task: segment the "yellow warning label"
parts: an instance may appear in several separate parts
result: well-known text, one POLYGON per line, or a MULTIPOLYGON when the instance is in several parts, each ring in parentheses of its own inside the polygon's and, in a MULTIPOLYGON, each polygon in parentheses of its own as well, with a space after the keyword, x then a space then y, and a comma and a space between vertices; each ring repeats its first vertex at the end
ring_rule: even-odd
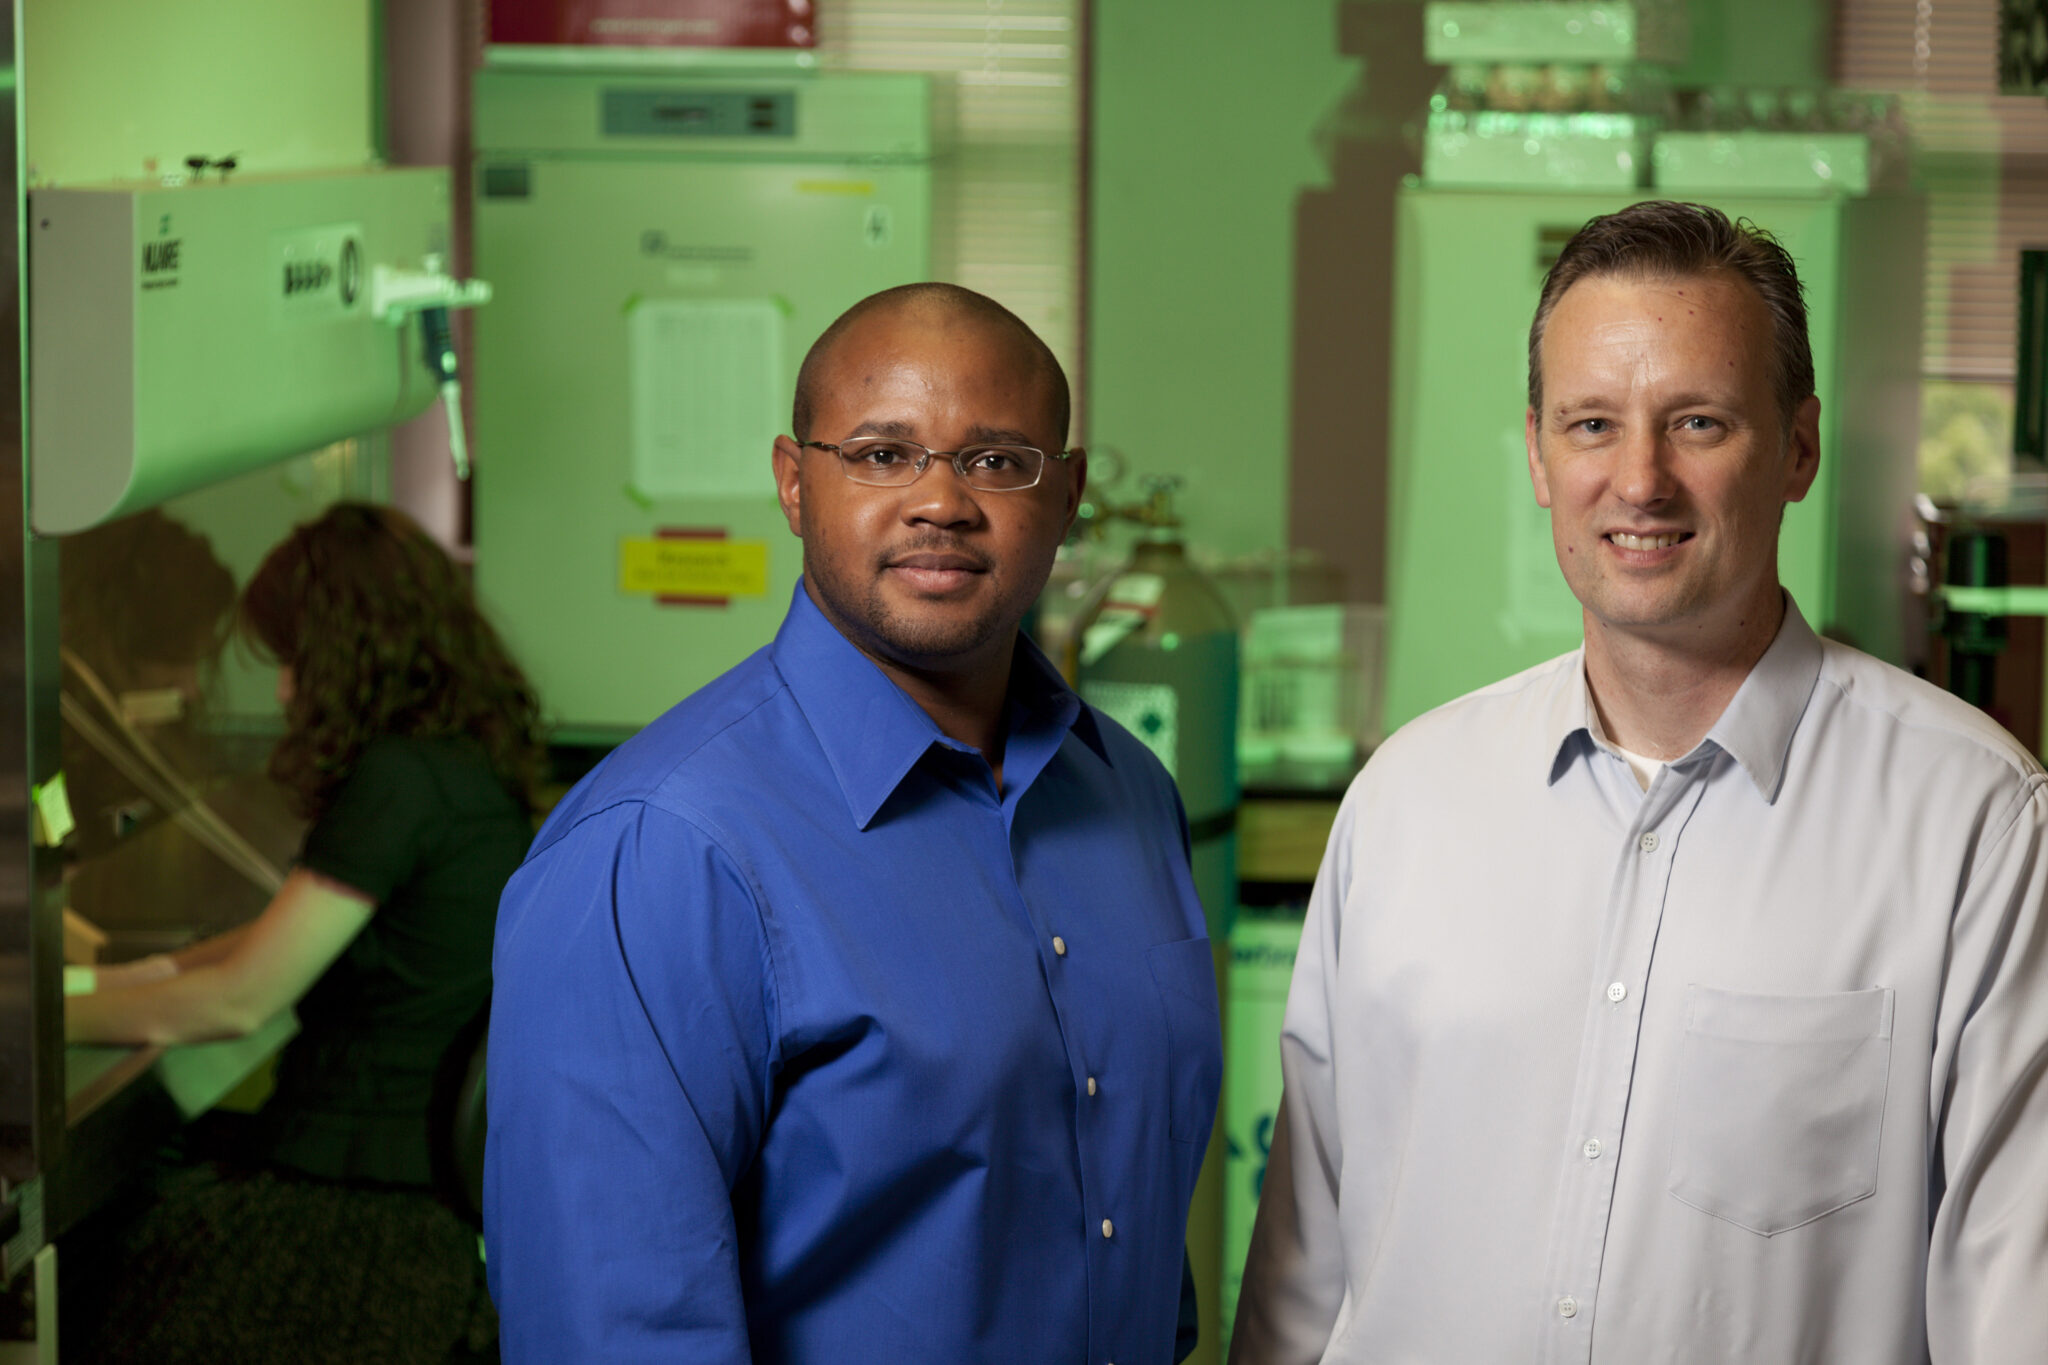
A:
POLYGON ((620 541, 620 588, 623 593, 681 597, 765 596, 767 589, 768 544, 764 541, 672 538, 628 538, 620 541))
POLYGON ((873 181, 846 179, 803 179, 796 183, 797 192, 802 194, 871 197, 874 193, 875 187, 873 181))

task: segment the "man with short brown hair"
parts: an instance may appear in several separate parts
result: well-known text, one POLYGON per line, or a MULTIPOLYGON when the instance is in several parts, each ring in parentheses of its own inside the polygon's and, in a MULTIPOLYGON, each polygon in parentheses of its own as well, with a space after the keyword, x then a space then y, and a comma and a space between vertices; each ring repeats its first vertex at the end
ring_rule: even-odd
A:
POLYGON ((1381 746, 1346 798, 1310 906, 1282 1036, 1285 1093, 1240 1299, 1232 1359, 1247 1365, 1341 1362, 2039 1362, 2048 1341, 2048 781, 2037 761, 1983 715, 1923 682, 1813 633, 1779 584, 1775 551, 1782 510, 1809 490, 1822 452, 1803 308, 1792 260, 1768 235, 1699 205, 1649 203, 1589 223, 1552 268, 1532 330, 1527 462, 1564 576, 1584 608, 1584 648, 1425 714, 1381 746))

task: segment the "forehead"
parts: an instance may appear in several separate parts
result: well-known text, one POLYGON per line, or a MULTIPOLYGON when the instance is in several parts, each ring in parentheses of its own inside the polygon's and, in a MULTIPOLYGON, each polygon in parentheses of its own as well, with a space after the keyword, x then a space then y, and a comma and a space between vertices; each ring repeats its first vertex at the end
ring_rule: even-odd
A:
POLYGON ((860 318, 834 343, 827 356, 817 400, 821 406, 863 405, 871 401, 900 401, 915 397, 981 404, 1050 407, 1053 389, 1041 357, 1020 335, 995 321, 946 310, 898 308, 860 318))
POLYGON ((1547 388, 1575 374, 1625 370, 1638 375, 1650 370, 1699 382, 1768 383, 1772 358, 1769 310, 1752 286, 1731 274, 1668 277, 1595 276, 1576 282, 1557 300, 1541 338, 1547 388))

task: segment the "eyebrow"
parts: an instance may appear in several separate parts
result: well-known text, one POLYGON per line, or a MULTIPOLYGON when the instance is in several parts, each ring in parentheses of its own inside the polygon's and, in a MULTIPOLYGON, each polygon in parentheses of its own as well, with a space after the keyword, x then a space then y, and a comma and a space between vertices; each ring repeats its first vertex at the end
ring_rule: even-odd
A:
POLYGON ((870 420, 860 424, 847 433, 847 438, 866 436, 880 436, 907 440, 914 438, 914 428, 911 423, 899 420, 870 420))
MULTIPOLYGON (((914 424, 900 420, 869 420, 858 425, 848 433, 846 439, 868 436, 879 436, 893 439, 916 440, 914 424)), ((990 444, 1035 445, 1033 438, 1015 429, 987 427, 976 425, 969 428, 966 445, 990 444)))
POLYGON ((1005 444, 1035 446, 1036 442, 1033 438, 1017 430, 1004 428, 990 428, 977 425, 969 428, 970 444, 1005 444))
MULTIPOLYGON (((1666 399, 1663 405, 1668 408, 1710 407, 1726 411, 1738 410, 1741 405, 1740 396, 1733 394, 1717 394, 1705 391, 1688 391, 1666 399)), ((1548 413, 1549 418, 1557 419, 1594 409, 1613 410, 1626 406, 1597 393, 1557 403, 1548 413)))

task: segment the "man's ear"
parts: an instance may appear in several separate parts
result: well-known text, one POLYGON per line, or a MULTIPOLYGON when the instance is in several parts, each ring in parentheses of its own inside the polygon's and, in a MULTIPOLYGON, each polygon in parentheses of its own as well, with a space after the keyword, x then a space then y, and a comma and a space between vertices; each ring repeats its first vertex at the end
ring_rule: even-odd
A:
POLYGON ((1809 396, 1796 408, 1788 439, 1791 458, 1787 472, 1785 498, 1788 503, 1803 500, 1817 476, 1820 459, 1819 425, 1821 406, 1818 396, 1809 396))
POLYGON ((1064 506, 1063 535, 1071 530, 1084 494, 1087 476, 1087 456, 1084 449, 1076 446, 1065 461, 1058 462, 1065 466, 1067 477, 1067 487, 1064 506))
POLYGON ((779 501, 792 534, 800 538, 803 534, 801 518, 801 449, 792 437, 778 435, 774 440, 771 459, 779 501))
POLYGON ((1553 505, 1547 483, 1547 475, 1541 459, 1539 439, 1539 416, 1533 407, 1525 410, 1525 443, 1530 477, 1536 501, 1541 507, 1548 509, 1553 505))

